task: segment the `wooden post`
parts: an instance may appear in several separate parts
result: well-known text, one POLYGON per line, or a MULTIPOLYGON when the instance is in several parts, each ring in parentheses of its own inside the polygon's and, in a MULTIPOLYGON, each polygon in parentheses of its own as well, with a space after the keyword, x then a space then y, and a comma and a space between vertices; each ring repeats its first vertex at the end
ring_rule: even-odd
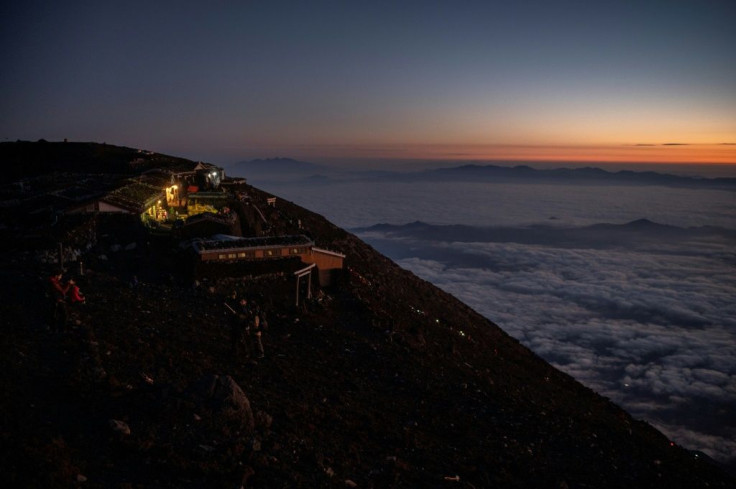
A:
POLYGON ((310 269, 308 276, 308 285, 307 298, 310 299, 312 298, 311 291, 311 278, 312 274, 310 269))
POLYGON ((315 268, 316 264, 311 264, 305 268, 294 273, 297 279, 296 282, 296 304, 297 308, 299 305, 300 283, 300 279, 306 275, 308 279, 307 299, 312 299, 311 288, 311 271, 315 268))
POLYGON ((296 281, 296 307, 298 307, 299 303, 299 292, 300 278, 302 278, 298 275, 297 274, 296 281))

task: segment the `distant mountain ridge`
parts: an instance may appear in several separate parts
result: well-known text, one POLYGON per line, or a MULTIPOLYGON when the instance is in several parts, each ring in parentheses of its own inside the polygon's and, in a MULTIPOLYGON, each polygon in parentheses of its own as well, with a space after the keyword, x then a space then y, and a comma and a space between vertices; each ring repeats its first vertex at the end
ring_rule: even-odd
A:
POLYGON ((302 175, 323 171, 327 168, 318 164, 296 160, 290 158, 276 157, 272 158, 247 160, 236 163, 234 167, 238 172, 242 171, 263 174, 279 174, 288 173, 302 175))
POLYGON ((527 165, 509 166, 472 164, 434 169, 406 172, 400 172, 388 170, 355 170, 343 169, 287 158, 278 157, 237 162, 233 169, 244 176, 277 176, 287 178, 301 178, 319 176, 319 183, 327 183, 331 181, 387 181, 408 182, 421 181, 507 183, 529 183, 611 185, 660 186, 730 190, 736 190, 736 178, 726 177, 712 178, 676 175, 651 171, 620 170, 615 172, 596 167, 537 169, 527 165))
POLYGON ((681 176, 650 171, 639 172, 628 170, 613 172, 594 167, 543 169, 536 169, 525 165, 510 167, 494 165, 483 165, 469 164, 463 166, 444 168, 417 173, 407 174, 413 178, 425 180, 440 180, 497 182, 498 183, 520 181, 537 181, 549 183, 575 183, 579 182, 605 184, 650 185, 678 186, 683 187, 704 187, 730 189, 736 189, 736 178, 705 178, 681 176))
POLYGON ((615 224, 603 223, 580 227, 559 227, 548 225, 538 225, 526 227, 485 227, 462 225, 435 225, 417 221, 401 225, 382 223, 371 226, 351 229, 355 234, 362 235, 368 233, 380 233, 397 237, 435 241, 466 242, 506 242, 574 247, 588 246, 596 248, 603 248, 627 245, 631 242, 645 243, 650 238, 678 240, 690 239, 698 237, 718 235, 736 241, 736 231, 714 226, 704 226, 684 228, 657 223, 646 219, 639 219, 623 224, 615 224))

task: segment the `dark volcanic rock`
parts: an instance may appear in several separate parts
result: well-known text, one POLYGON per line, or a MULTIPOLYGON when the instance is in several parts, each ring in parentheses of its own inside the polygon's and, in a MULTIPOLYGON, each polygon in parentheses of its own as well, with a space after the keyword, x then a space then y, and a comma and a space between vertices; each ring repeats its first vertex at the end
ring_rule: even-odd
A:
POLYGON ((212 413, 212 417, 218 419, 218 423, 233 426, 239 430, 244 430, 250 435, 254 429, 254 416, 248 398, 231 376, 209 374, 194 384, 191 390, 192 396, 198 408, 212 413))

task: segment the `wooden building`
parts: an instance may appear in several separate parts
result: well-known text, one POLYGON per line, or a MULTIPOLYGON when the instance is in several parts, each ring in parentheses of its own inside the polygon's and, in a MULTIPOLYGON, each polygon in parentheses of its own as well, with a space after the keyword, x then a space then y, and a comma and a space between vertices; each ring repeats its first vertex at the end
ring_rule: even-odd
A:
POLYGON ((323 249, 312 247, 309 253, 302 258, 305 263, 315 264, 318 271, 319 282, 321 286, 327 286, 334 282, 336 274, 343 269, 345 255, 335 252, 323 249))
POLYGON ((326 286, 333 283, 335 274, 343 268, 344 255, 334 252, 314 247, 314 241, 303 235, 292 235, 290 236, 280 236, 245 238, 224 237, 220 239, 198 240, 193 242, 192 246, 202 262, 257 261, 274 260, 298 257, 305 265, 314 265, 318 275, 320 286, 326 286))
POLYGON ((157 219, 165 209, 165 194, 163 188, 131 180, 128 184, 114 190, 99 198, 73 208, 68 213, 92 212, 137 214, 142 216, 146 215, 153 219, 157 219))

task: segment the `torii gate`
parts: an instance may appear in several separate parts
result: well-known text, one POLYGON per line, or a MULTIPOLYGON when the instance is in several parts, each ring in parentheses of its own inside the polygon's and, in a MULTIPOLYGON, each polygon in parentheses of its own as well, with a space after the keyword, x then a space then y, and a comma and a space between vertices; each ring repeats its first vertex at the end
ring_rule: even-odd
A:
POLYGON ((293 272, 296 277, 296 306, 299 307, 299 299, 300 279, 306 275, 308 280, 307 293, 307 299, 311 299, 311 272, 317 265, 313 263, 303 269, 293 272))

